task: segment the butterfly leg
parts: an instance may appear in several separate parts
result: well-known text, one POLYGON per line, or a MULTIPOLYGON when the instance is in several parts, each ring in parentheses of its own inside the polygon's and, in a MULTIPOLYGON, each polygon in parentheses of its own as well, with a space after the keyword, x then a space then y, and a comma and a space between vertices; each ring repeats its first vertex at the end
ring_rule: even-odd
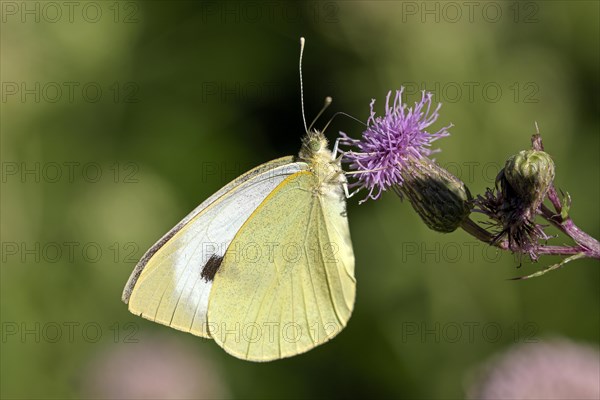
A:
MULTIPOLYGON (((340 138, 337 138, 334 144, 333 150, 332 153, 332 160, 336 160, 337 158, 337 154, 339 150, 339 144, 340 138)), ((341 157, 340 158, 344 155, 343 154, 339 156, 341 157)))
POLYGON ((356 189, 355 191, 351 192, 348 191, 348 186, 349 185, 345 184, 342 186, 344 187, 344 191, 347 199, 352 197, 360 191, 360 188, 356 189))
POLYGON ((349 192, 347 183, 344 183, 343 186, 344 191, 345 195, 346 198, 350 198, 351 196, 351 194, 349 192))

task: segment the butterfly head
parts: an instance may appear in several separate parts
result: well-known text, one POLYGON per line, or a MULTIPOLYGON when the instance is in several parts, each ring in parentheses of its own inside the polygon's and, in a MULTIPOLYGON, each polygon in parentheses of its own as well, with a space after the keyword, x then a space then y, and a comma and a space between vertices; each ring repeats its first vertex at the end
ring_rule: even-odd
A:
POLYGON ((301 149, 299 154, 299 158, 304 161, 311 162, 318 161, 325 157, 330 160, 331 158, 331 153, 328 148, 328 142, 324 135, 320 132, 315 130, 310 131, 303 137, 301 149))

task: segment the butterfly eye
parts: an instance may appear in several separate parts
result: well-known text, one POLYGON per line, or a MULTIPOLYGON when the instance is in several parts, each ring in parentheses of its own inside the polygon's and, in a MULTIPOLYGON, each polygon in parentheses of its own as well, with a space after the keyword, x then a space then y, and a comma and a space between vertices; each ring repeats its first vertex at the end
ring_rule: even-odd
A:
POLYGON ((312 152, 319 152, 317 151, 321 150, 321 143, 318 139, 314 138, 316 139, 311 139, 309 142, 309 146, 312 152))

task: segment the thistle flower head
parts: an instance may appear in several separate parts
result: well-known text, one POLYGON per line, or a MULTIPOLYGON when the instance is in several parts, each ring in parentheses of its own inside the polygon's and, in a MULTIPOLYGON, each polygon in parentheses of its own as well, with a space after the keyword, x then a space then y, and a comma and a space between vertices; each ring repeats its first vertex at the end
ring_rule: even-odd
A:
POLYGON ((349 186, 369 190, 367 197, 363 202, 369 198, 375 200, 379 198, 382 192, 392 187, 400 187, 406 178, 404 173, 409 167, 410 159, 415 160, 428 156, 437 151, 430 148, 432 142, 442 137, 448 136, 451 125, 442 128, 433 134, 426 129, 437 120, 441 104, 432 110, 432 94, 424 91, 420 102, 415 102, 414 107, 409 107, 401 102, 404 88, 396 91, 394 102, 390 106, 391 90, 387 95, 386 100, 385 115, 377 117, 374 108, 375 100, 373 99, 370 105, 371 112, 367 122, 367 127, 360 140, 351 138, 341 131, 340 145, 350 147, 348 151, 343 151, 343 161, 349 164, 349 169, 355 173, 356 181, 349 186))
POLYGON ((514 252, 528 254, 532 260, 536 260, 538 256, 537 251, 540 240, 548 240, 549 236, 544 233, 543 226, 536 223, 534 219, 554 179, 554 164, 551 157, 547 153, 537 150, 524 150, 509 158, 505 165, 496 178, 496 187, 492 189, 488 188, 485 194, 475 201, 477 210, 485 214, 492 219, 492 223, 496 228, 496 240, 498 241, 506 237, 509 243, 509 248, 514 252))
POLYGON ((507 160, 504 171, 505 178, 522 200, 532 209, 536 210, 543 201, 554 179, 555 171, 554 163, 551 157, 543 151, 535 150, 523 150, 507 160))
POLYGON ((472 196, 467 186, 459 179, 426 157, 416 160, 409 156, 409 168, 403 169, 402 173, 404 180, 402 186, 395 186, 394 189, 400 197, 406 196, 414 209, 429 228, 438 232, 447 233, 456 230, 469 215, 472 207, 472 196))

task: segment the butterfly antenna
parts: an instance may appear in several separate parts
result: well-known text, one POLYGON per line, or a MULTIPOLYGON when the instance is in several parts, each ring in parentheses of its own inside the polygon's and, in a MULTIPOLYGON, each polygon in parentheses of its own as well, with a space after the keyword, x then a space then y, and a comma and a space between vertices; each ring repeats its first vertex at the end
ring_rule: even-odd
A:
POLYGON ((330 96, 326 96, 324 104, 321 110, 314 119, 308 128, 308 131, 311 131, 312 128, 318 119, 328 107, 332 103, 332 99, 330 96))
POLYGON ((300 49, 299 70, 300 80, 301 102, 302 117, 306 133, 308 133, 308 129, 307 127, 304 108, 303 89, 302 68, 302 61, 305 42, 305 38, 301 36, 300 41, 300 45, 301 45, 300 49))
POLYGON ((336 116, 341 115, 348 117, 356 121, 365 126, 368 126, 364 122, 346 113, 342 112, 336 112, 331 118, 325 126, 322 131, 325 132, 328 127, 334 119, 336 116))

